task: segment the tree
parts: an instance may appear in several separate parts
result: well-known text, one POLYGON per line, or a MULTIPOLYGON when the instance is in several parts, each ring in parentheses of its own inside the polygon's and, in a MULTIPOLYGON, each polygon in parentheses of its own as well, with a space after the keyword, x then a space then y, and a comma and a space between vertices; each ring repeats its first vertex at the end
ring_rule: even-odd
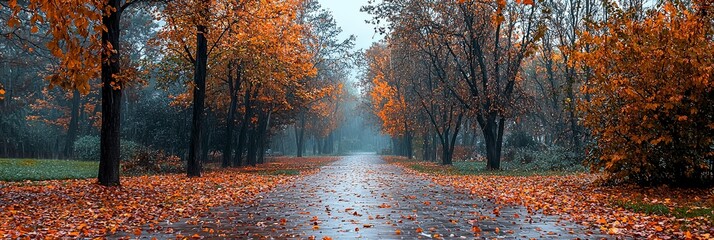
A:
MULTIPOLYGON (((56 73, 48 77, 51 86, 60 86, 67 89, 77 90, 85 95, 90 89, 89 80, 98 76, 102 79, 102 116, 101 139, 101 154, 98 178, 100 184, 107 186, 119 186, 120 136, 120 123, 122 88, 125 81, 121 75, 120 66, 121 52, 119 39, 120 31, 119 25, 122 12, 128 7, 140 1, 123 2, 119 0, 97 1, 69 1, 38 0, 29 2, 28 9, 33 13, 29 23, 34 34, 38 31, 37 22, 45 22, 51 26, 49 33, 53 38, 46 44, 53 56, 59 59, 61 66, 56 73), (86 41, 90 42, 87 47, 86 41)), ((8 5, 15 16, 23 9, 15 0, 11 0, 8 5)), ((7 24, 11 27, 21 24, 20 18, 14 17, 9 20, 7 24)))
MULTIPOLYGON (((382 20, 388 20, 389 26, 377 28, 384 32, 391 31, 406 24, 412 32, 424 35, 419 41, 424 44, 436 44, 445 49, 455 68, 455 78, 440 82, 468 111, 467 115, 478 123, 485 139, 487 163, 487 168, 494 170, 500 169, 501 150, 506 120, 515 116, 518 110, 517 102, 521 80, 519 73, 523 60, 533 53, 536 42, 541 38, 545 28, 538 4, 531 1, 521 1, 509 2, 501 0, 491 1, 475 1, 471 0, 449 1, 414 0, 399 0, 397 1, 386 1, 375 5, 365 6, 363 10, 373 14, 375 24, 382 20), (458 91, 458 84, 466 85, 467 92, 458 91), (437 39, 431 43, 429 39, 437 39)), ((392 36, 394 32, 388 32, 392 36)))
POLYGON ((706 182, 706 174, 711 174, 714 140, 714 67, 714 49, 712 17, 705 1, 696 1, 691 8, 681 4, 666 3, 662 6, 650 10, 641 18, 636 11, 613 8, 610 18, 594 27, 592 32, 583 32, 580 44, 589 44, 593 47, 592 51, 579 54, 577 59, 592 70, 592 78, 581 90, 591 98, 579 102, 579 109, 585 113, 583 124, 590 129, 596 141, 594 150, 599 159, 590 163, 594 169, 602 169, 609 173, 610 180, 652 184, 672 183, 679 185, 701 184, 706 182))
POLYGON ((317 69, 317 75, 304 78, 301 83, 308 89, 313 91, 306 94, 307 98, 302 104, 298 106, 301 110, 294 126, 296 139, 297 151, 296 155, 302 158, 305 145, 305 133, 307 125, 307 119, 316 109, 312 108, 313 103, 322 98, 331 96, 330 91, 336 89, 337 82, 331 82, 325 77, 329 72, 344 68, 349 60, 346 56, 350 56, 350 50, 354 44, 355 37, 351 36, 344 40, 340 41, 339 34, 343 31, 339 27, 329 11, 322 9, 318 1, 314 0, 302 1, 302 7, 298 15, 298 21, 304 28, 302 34, 302 40, 310 55, 308 59, 317 69))

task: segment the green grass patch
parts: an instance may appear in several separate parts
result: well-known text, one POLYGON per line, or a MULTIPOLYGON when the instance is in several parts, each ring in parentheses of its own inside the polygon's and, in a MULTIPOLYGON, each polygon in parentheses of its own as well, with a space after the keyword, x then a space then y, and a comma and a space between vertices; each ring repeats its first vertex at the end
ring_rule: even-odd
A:
POLYGON ((486 169, 486 162, 455 162, 450 166, 444 166, 436 164, 432 164, 413 160, 398 160, 407 162, 410 169, 423 173, 436 174, 459 175, 471 175, 494 176, 556 176, 573 174, 577 172, 567 171, 553 171, 533 170, 511 169, 492 171, 486 169))
POLYGON ((21 181, 32 180, 30 181, 47 180, 82 179, 93 178, 97 177, 98 167, 99 163, 97 162, 62 160, 30 159, 0 159, 0 181, 21 181))
POLYGON ((614 202, 614 205, 618 206, 630 211, 647 214, 651 214, 667 216, 672 216, 678 218, 695 218, 702 217, 707 219, 710 221, 714 221, 714 208, 692 206, 674 207, 669 207, 660 203, 650 203, 639 201, 623 201, 619 200, 614 202))
POLYGON ((299 170, 291 169, 280 169, 278 170, 264 170, 258 171, 258 174, 262 175, 277 176, 293 176, 300 175, 300 171, 299 170))

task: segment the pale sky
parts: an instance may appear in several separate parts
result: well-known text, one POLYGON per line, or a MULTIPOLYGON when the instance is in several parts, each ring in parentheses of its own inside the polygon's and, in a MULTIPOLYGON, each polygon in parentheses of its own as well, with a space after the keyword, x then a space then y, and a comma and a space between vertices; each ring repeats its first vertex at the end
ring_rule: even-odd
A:
POLYGON ((369 0, 319 0, 322 7, 331 11, 337 23, 343 30, 341 39, 345 39, 348 35, 355 35, 357 38, 355 48, 358 49, 366 49, 370 47, 373 42, 380 40, 383 36, 375 34, 373 25, 365 23, 365 20, 371 19, 370 15, 366 13, 360 12, 361 6, 366 5, 369 0))

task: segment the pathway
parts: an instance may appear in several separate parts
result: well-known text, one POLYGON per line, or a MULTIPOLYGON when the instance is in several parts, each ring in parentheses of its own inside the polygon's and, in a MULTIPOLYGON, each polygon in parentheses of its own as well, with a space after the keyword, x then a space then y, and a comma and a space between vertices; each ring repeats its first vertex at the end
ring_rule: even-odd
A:
POLYGON ((188 237, 196 233, 211 239, 233 238, 246 239, 274 238, 279 239, 290 238, 329 237, 333 239, 345 239, 358 238, 371 239, 462 238, 471 239, 475 237, 474 230, 480 231, 478 238, 497 238, 592 239, 601 238, 586 234, 586 230, 579 225, 559 220, 557 216, 529 215, 524 208, 494 205, 488 199, 459 192, 451 188, 434 185, 430 180, 406 174, 401 168, 388 164, 376 155, 355 155, 349 156, 322 168, 320 173, 306 177, 289 186, 285 186, 265 195, 256 204, 219 209, 200 220, 199 225, 173 224, 168 226, 188 237), (500 206, 498 214, 493 210, 500 206))

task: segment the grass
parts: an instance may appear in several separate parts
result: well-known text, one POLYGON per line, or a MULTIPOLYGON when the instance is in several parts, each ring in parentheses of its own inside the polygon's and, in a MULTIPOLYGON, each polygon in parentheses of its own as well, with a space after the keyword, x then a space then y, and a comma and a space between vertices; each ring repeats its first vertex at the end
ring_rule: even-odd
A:
POLYGON ((572 174, 575 172, 563 171, 525 170, 520 169, 492 171, 486 170, 486 162, 454 162, 452 166, 446 166, 418 161, 401 159, 402 160, 395 160, 405 163, 411 169, 424 173, 455 175, 472 175, 495 176, 556 176, 572 174))
POLYGON ((711 222, 714 222, 714 209, 706 207, 689 206, 673 207, 669 207, 660 203, 649 203, 641 201, 623 201, 619 200, 614 202, 614 205, 618 206, 630 211, 648 214, 654 214, 668 216, 672 216, 678 218, 694 218, 701 217, 707 219, 711 222))
POLYGON ((98 170, 98 162, 62 160, 28 159, 0 159, 0 181, 21 181, 32 180, 30 181, 47 180, 78 179, 96 178, 98 170))
POLYGON ((276 170, 263 170, 258 172, 258 174, 264 175, 275 176, 283 175, 288 176, 293 176, 300 175, 300 171, 295 169, 280 169, 276 170))

